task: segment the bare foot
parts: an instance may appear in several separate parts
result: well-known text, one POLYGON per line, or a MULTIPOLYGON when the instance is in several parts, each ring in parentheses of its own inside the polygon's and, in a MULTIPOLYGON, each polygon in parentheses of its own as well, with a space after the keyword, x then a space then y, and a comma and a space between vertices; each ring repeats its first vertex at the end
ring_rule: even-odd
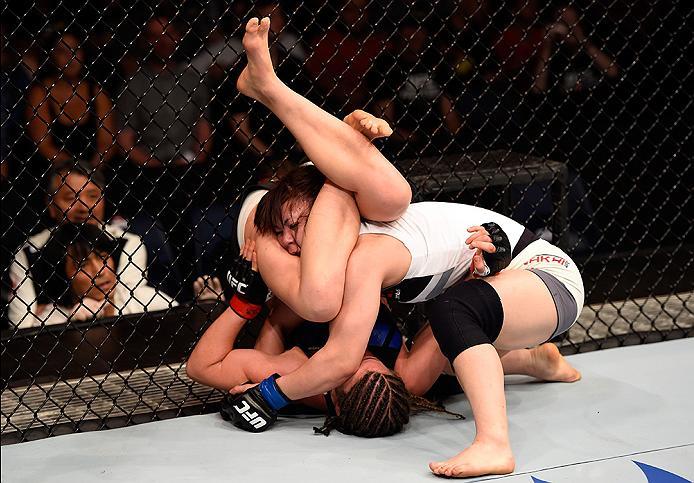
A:
POLYGON ((247 96, 263 102, 270 87, 280 81, 274 72, 268 44, 268 33, 271 20, 266 16, 259 21, 255 16, 249 20, 246 26, 246 31, 242 40, 247 56, 247 64, 237 80, 237 89, 242 93, 247 96))
POLYGON ((457 455, 445 461, 429 463, 430 470, 438 476, 455 477, 461 478, 466 477, 479 476, 491 474, 507 474, 513 472, 515 467, 515 463, 509 444, 485 443, 476 440, 472 445, 457 455))
POLYGON ((362 134, 370 140, 390 136, 393 132, 387 121, 362 110, 355 110, 343 119, 345 123, 362 134))
POLYGON ((566 360, 560 353, 557 347, 551 343, 545 343, 531 350, 531 355, 533 362, 533 368, 531 375, 545 381, 566 382, 575 382, 581 379, 581 373, 569 364, 566 360))

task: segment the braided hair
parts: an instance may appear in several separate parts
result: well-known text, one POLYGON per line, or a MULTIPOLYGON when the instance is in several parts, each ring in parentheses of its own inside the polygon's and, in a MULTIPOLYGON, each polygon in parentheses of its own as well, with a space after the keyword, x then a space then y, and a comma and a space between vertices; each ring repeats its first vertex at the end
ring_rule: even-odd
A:
POLYGON ((409 415, 427 411, 435 411, 452 415, 459 419, 465 419, 462 415, 448 411, 444 408, 424 398, 412 395, 407 390, 403 380, 395 373, 384 373, 369 371, 345 394, 340 403, 340 414, 328 416, 321 428, 314 427, 314 432, 328 436, 333 428, 343 433, 363 437, 378 437, 392 435, 402 430, 405 424, 409 423, 409 415))

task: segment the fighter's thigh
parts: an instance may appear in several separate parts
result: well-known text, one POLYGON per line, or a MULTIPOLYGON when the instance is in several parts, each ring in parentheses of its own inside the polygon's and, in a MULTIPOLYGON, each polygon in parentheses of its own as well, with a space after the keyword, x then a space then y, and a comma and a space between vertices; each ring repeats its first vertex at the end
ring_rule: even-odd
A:
POLYGON ((530 347, 546 341, 553 333, 557 324, 557 314, 554 302, 550 292, 538 276, 527 270, 506 270, 495 276, 484 279, 498 292, 503 307, 504 317, 502 329, 494 344, 497 349, 508 350, 530 347))

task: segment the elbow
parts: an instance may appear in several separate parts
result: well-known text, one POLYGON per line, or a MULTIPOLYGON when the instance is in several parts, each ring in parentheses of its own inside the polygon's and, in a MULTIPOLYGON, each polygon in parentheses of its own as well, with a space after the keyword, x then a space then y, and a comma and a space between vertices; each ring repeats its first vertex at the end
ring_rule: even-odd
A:
POLYGON ((331 365, 332 369, 332 386, 336 387, 341 385, 356 373, 359 369, 361 361, 360 357, 353 358, 343 357, 340 360, 331 365))
POLYGON ((200 361, 199 361, 193 353, 186 363, 186 373, 189 378, 198 383, 204 383, 204 369, 200 361))

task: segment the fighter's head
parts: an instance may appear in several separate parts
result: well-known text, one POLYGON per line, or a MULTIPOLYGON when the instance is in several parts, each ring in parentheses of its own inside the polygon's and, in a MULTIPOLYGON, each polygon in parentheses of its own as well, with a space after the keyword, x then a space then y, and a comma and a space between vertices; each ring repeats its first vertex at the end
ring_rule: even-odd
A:
POLYGON ((326 179, 314 166, 308 165, 294 169, 279 181, 261 200, 256 211, 254 222, 261 235, 275 235, 283 248, 293 255, 300 255, 305 226, 312 206, 326 179))
POLYGON ((359 369, 347 382, 330 394, 335 402, 335 412, 327 418, 323 427, 315 430, 327 435, 332 428, 343 433, 364 437, 374 437, 387 436, 400 432, 408 422, 411 411, 411 397, 402 379, 394 372, 388 369, 376 357, 365 356, 359 369))

